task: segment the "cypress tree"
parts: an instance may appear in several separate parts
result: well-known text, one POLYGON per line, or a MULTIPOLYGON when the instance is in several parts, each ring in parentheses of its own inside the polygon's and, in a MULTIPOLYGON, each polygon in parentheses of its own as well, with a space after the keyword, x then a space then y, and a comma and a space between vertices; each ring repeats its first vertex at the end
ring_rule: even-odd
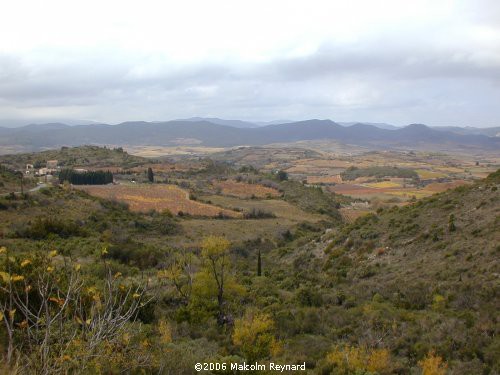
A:
POLYGON ((262 274, 262 264, 261 255, 261 251, 259 248, 258 252, 258 256, 257 269, 257 276, 261 276, 262 274))
POLYGON ((149 167, 147 171, 147 175, 149 182, 154 182, 154 175, 153 171, 151 167, 149 167))

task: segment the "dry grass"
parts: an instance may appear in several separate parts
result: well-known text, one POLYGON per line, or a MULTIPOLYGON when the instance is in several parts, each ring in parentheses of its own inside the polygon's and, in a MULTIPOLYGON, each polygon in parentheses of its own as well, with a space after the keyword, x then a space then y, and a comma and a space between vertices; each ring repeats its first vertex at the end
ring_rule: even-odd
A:
POLYGON ((393 181, 380 181, 382 182, 371 183, 367 183, 366 186, 378 189, 395 188, 399 188, 402 186, 398 183, 393 181))
POLYGON ((161 211, 168 210, 175 214, 181 211, 194 216, 203 216, 214 217, 221 213, 230 217, 241 217, 241 214, 233 211, 219 208, 211 205, 190 200, 188 192, 174 185, 153 185, 139 184, 137 185, 105 185, 79 186, 78 188, 83 190, 94 196, 122 201, 128 204, 131 210, 145 212, 151 210, 161 211))
MULTIPOLYGON (((273 213, 277 218, 286 219, 295 222, 305 221, 314 222, 328 219, 328 217, 323 215, 310 213, 306 212, 295 206, 285 201, 276 199, 260 200, 247 200, 224 196, 213 195, 204 197, 204 201, 209 201, 215 204, 228 209, 238 209, 249 212, 253 209, 273 213)), ((256 222, 262 220, 253 220, 256 222)))
POLYGON ((174 235, 169 238, 169 245, 176 247, 181 247, 198 246, 201 239, 206 236, 211 235, 222 235, 228 238, 231 242, 236 243, 257 238, 275 240, 281 237, 282 233, 296 225, 297 222, 282 218, 277 218, 249 220, 242 219, 224 220, 214 220, 193 218, 193 219, 179 221, 182 228, 179 235, 174 235))
POLYGON ((215 188, 220 188, 223 195, 233 196, 241 198, 249 198, 253 196, 260 198, 273 197, 277 197, 281 195, 280 192, 275 189, 267 187, 257 184, 249 184, 245 183, 237 182, 233 180, 228 180, 214 183, 215 188))
POLYGON ((432 171, 425 169, 417 169, 416 171, 419 176, 420 179, 432 179, 443 178, 447 177, 447 175, 441 172, 432 171))

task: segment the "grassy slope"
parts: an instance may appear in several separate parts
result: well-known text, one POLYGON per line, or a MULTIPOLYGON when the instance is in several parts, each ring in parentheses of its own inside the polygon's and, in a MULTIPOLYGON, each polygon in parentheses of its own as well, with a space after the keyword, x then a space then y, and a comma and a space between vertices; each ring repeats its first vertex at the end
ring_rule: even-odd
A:
MULTIPOLYGON (((500 370, 500 363, 497 355, 500 344, 498 337, 499 325, 497 313, 500 309, 500 268, 498 260, 500 253, 500 171, 486 179, 473 185, 438 194, 406 207, 390 209, 359 219, 351 225, 324 235, 320 243, 311 242, 297 249, 271 254, 267 261, 279 264, 271 269, 282 288, 292 292, 303 284, 320 295, 324 305, 311 309, 310 316, 324 322, 321 329, 303 330, 307 334, 308 346, 320 351, 326 349, 325 338, 332 344, 342 342, 358 345, 389 347, 394 357, 395 367, 407 371, 430 350, 434 350, 445 359, 456 374, 489 373, 500 370), (455 230, 450 230, 450 215, 454 216, 455 230)), ((297 336, 290 341, 296 344, 305 337, 297 336)), ((297 307, 291 307, 292 316, 298 313, 297 307)), ((322 365, 322 357, 318 356, 318 366, 322 365)))

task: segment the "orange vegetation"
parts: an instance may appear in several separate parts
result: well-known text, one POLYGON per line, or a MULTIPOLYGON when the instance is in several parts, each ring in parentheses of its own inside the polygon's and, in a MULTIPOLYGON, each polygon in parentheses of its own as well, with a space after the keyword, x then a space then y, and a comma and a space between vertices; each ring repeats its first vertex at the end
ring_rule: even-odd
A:
POLYGON ((78 186, 78 188, 83 190, 92 195, 103 198, 110 199, 114 199, 127 203, 132 211, 145 211, 154 210, 161 211, 168 210, 175 214, 181 212, 196 216, 216 216, 221 213, 226 216, 233 217, 241 217, 241 213, 236 212, 211 205, 190 200, 188 192, 174 185, 153 185, 140 184, 136 185, 96 185, 78 186))
POLYGON ((334 175, 332 176, 308 176, 307 179, 307 183, 312 184, 331 184, 342 183, 342 179, 340 175, 334 175))
POLYGON ((257 184, 252 184, 237 182, 233 180, 223 181, 214 183, 214 186, 221 189, 223 195, 234 196, 240 198, 249 198, 253 196, 258 198, 275 197, 280 196, 280 192, 275 189, 261 185, 257 184))

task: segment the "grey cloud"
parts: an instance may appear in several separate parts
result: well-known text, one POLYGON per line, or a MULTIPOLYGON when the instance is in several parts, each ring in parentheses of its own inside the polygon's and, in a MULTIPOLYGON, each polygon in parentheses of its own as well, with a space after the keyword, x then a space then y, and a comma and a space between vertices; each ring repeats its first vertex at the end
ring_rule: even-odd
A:
POLYGON ((48 61, 17 57, 12 55, 0 54, 0 114, 10 108, 19 108, 36 113, 46 107, 78 107, 81 114, 103 121, 116 122, 131 119, 157 120, 203 115, 261 120, 277 118, 296 118, 327 117, 341 121, 357 119, 395 123, 426 122, 431 124, 454 123, 458 125, 495 125, 500 118, 500 111, 494 103, 500 101, 500 64, 480 59, 467 46, 440 48, 425 40, 427 35, 411 39, 411 45, 400 36, 388 35, 347 45, 331 43, 323 45, 316 52, 304 57, 282 58, 264 63, 198 63, 179 66, 171 63, 151 64, 147 57, 122 55, 119 51, 77 51, 71 56, 58 56, 56 51, 48 61))

